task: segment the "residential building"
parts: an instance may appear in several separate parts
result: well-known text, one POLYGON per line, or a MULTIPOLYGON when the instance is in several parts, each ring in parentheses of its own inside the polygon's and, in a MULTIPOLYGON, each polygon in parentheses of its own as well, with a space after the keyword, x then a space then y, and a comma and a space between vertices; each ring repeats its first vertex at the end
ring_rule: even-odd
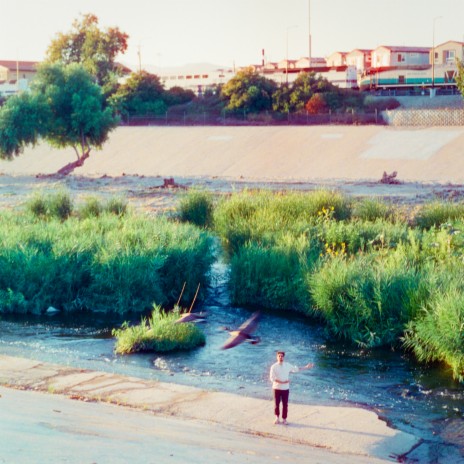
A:
POLYGON ((388 67, 402 67, 421 66, 429 64, 429 59, 430 47, 419 47, 397 46, 380 46, 372 51, 371 65, 373 68, 388 67))
POLYGON ((365 70, 371 68, 372 50, 368 49, 355 49, 346 54, 346 64, 349 66, 354 66, 356 69, 358 74, 362 74, 365 70))
POLYGON ((37 73, 37 68, 38 62, 30 61, 26 61, 0 60, 0 96, 6 96, 18 93, 18 92, 28 90, 30 83, 37 73))
POLYGON ((319 57, 311 57, 311 63, 309 63, 309 58, 307 57, 303 57, 296 61, 295 66, 297 69, 314 68, 326 67, 327 65, 325 58, 319 57))
POLYGON ((346 57, 347 53, 346 52, 342 52, 336 51, 331 54, 327 57, 326 58, 326 62, 328 67, 335 67, 344 66, 347 64, 346 61, 346 57))
POLYGON ((454 41, 448 41, 437 46, 432 50, 430 50, 430 64, 433 64, 432 58, 432 54, 434 54, 434 65, 445 65, 456 66, 456 60, 464 61, 464 42, 454 41))

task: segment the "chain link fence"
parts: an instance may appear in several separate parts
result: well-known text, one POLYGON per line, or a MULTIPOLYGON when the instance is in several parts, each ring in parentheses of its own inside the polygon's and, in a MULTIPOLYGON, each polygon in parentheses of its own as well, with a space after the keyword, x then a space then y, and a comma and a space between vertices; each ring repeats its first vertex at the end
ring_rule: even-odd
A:
POLYGON ((452 108, 443 108, 427 109, 398 109, 385 111, 383 117, 388 125, 397 126, 464 126, 464 109, 452 108))
POLYGON ((169 126, 222 125, 257 125, 354 125, 377 124, 386 124, 380 111, 375 111, 370 113, 360 112, 353 110, 342 113, 332 113, 332 112, 316 114, 311 114, 307 112, 299 113, 283 113, 273 112, 251 113, 244 111, 240 112, 234 111, 235 112, 221 110, 221 112, 208 111, 198 112, 188 112, 168 111, 163 114, 128 115, 122 118, 122 125, 133 126, 147 125, 152 126, 164 125, 169 126))

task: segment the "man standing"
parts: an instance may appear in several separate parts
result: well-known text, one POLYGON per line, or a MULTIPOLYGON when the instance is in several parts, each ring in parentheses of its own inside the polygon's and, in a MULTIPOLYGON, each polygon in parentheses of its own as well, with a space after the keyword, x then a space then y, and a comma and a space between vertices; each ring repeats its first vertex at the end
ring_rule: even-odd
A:
POLYGON ((273 383, 273 390, 275 410, 275 424, 280 424, 280 404, 282 401, 282 422, 285 426, 287 422, 288 403, 289 395, 289 374, 312 368, 314 366, 311 362, 302 367, 295 366, 283 361, 286 353, 282 351, 278 351, 276 356, 278 361, 272 365, 270 371, 270 379, 273 383))

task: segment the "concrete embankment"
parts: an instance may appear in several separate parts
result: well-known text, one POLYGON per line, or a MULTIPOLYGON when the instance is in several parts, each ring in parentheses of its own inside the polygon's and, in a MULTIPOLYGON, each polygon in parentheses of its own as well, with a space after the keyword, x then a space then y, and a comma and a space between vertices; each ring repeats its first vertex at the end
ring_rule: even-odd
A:
MULTIPOLYGON (((349 180, 379 180, 384 172, 391 173, 396 170, 398 181, 411 182, 464 183, 464 127, 395 128, 380 126, 346 126, 212 127, 120 127, 110 134, 110 138, 101 151, 94 151, 84 165, 75 171, 75 175, 90 176, 106 175, 110 176, 133 175, 172 177, 211 177, 273 181, 321 181, 330 179, 349 180)), ((53 173, 67 163, 76 159, 72 149, 51 149, 47 144, 41 144, 34 148, 27 148, 23 154, 12 162, 0 161, 0 172, 13 175, 22 174, 53 173)))
POLYGON ((291 424, 287 426, 273 424, 273 407, 271 401, 219 392, 202 390, 191 387, 145 380, 108 373, 78 369, 14 357, 0 356, 0 384, 18 389, 40 391, 57 394, 84 401, 106 402, 129 407, 161 417, 174 417, 179 419, 200 421, 212 427, 216 424, 237 432, 325 449, 337 454, 371 458, 370 462, 395 461, 397 457, 406 453, 419 443, 418 437, 391 428, 373 412, 361 408, 300 405, 291 406, 291 424))

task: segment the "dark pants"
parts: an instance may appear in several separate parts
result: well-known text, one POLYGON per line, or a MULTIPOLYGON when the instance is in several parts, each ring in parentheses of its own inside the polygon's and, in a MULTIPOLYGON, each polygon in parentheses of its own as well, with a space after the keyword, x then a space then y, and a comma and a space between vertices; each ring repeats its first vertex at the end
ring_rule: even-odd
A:
POLYGON ((283 390, 273 389, 274 396, 275 410, 275 415, 278 416, 280 415, 280 402, 282 402, 282 418, 285 419, 287 418, 288 407, 289 391, 290 390, 283 390))

